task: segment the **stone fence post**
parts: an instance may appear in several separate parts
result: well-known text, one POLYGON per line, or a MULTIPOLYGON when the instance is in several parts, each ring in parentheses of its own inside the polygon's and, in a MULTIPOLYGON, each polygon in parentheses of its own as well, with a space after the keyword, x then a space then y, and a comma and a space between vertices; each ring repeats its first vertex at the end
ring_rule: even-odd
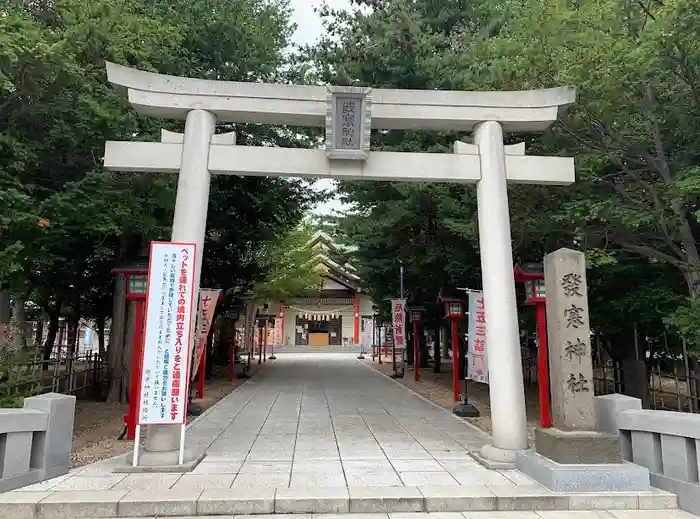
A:
POLYGON ((75 405, 76 397, 53 393, 49 393, 24 399, 24 409, 0 409, 0 444, 4 447, 0 452, 0 492, 6 491, 43 481, 67 473, 70 465, 75 405))
POLYGON ((72 443, 76 397, 68 395, 53 393, 48 393, 26 398, 24 404, 24 409, 31 409, 43 411, 48 415, 48 421, 46 430, 35 435, 31 451, 32 461, 36 463, 36 467, 43 471, 42 480, 52 478, 67 473, 70 467, 70 459, 72 443))

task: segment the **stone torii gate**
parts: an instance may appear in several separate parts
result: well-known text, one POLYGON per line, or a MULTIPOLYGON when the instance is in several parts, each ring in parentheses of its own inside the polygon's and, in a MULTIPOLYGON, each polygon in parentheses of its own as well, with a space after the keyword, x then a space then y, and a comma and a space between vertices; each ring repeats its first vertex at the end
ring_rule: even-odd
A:
MULTIPOLYGON (((514 279, 507 183, 566 185, 575 182, 574 158, 525 156, 524 144, 504 147, 503 134, 544 132, 575 100, 575 91, 567 88, 512 92, 479 92, 429 91, 228 82, 175 77, 146 72, 107 63, 108 79, 141 115, 169 119, 185 119, 185 135, 163 132, 160 143, 107 141, 104 168, 115 171, 179 173, 172 240, 197 243, 196 290, 199 283, 211 174, 349 179, 360 180, 477 184, 478 221, 483 287, 486 306, 487 331, 492 429, 492 445, 485 446, 480 454, 488 461, 514 463, 517 451, 528 449, 528 441, 514 279), (288 149, 272 147, 236 146, 234 134, 215 135, 216 122, 326 127, 326 149, 288 149), (370 129, 474 131, 474 144, 455 142, 453 154, 377 152, 369 149, 370 129)), ((140 463, 167 471, 178 459, 179 426, 147 426, 146 447, 140 463)), ((185 458, 192 461, 202 454, 188 451, 185 458)))

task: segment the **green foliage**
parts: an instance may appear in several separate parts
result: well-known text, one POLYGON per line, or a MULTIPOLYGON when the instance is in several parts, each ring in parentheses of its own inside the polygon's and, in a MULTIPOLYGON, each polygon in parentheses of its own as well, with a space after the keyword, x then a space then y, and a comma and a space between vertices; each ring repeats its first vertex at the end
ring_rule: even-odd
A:
MULTIPOLYGON (((84 316, 107 316, 111 312, 112 269, 136 236, 146 240, 169 238, 175 195, 175 178, 161 175, 104 173, 100 170, 105 140, 157 140, 161 125, 180 132, 182 123, 140 119, 106 82, 105 61, 176 75, 227 80, 273 81, 282 79, 280 69, 292 29, 285 0, 226 0, 213 4, 208 1, 59 0, 53 4, 3 3, 0 21, 0 204, 5 209, 0 217, 0 287, 38 303, 44 311, 57 310, 84 316)), ((315 197, 306 183, 291 179, 213 178, 202 285, 219 287, 250 286, 267 271, 260 251, 297 224, 315 197)), ((217 131, 236 131, 242 144, 285 143, 278 129, 244 125, 222 125, 217 131)))
POLYGON ((21 349, 16 348, 19 331, 16 322, 12 322, 9 327, 9 333, 4 343, 0 340, 0 408, 9 407, 22 407, 24 398, 39 394, 42 389, 40 374, 36 374, 37 366, 35 362, 39 348, 28 347, 21 349))
MULTIPOLYGON (((145 0, 57 0, 53 3, 0 1, 0 152, 0 289, 40 307, 37 317, 50 317, 55 326, 58 316, 95 318, 102 322, 112 314, 114 276, 110 271, 142 242, 170 239, 177 177, 168 175, 109 173, 101 171, 105 140, 158 141, 161 128, 182 132, 182 121, 162 121, 139 117, 106 81, 105 61, 167 74, 234 81, 286 81, 284 52, 292 30, 287 0, 145 0)), ((227 177, 212 179, 201 286, 247 290, 270 274, 273 244, 293 229, 316 198, 309 185, 299 180, 227 177)), ((292 130, 248 125, 219 124, 217 132, 236 132, 239 144, 302 146, 308 143, 292 130)), ((121 353, 116 349, 107 356, 118 376, 121 353)), ((48 355, 55 339, 50 330, 44 354, 48 355)), ((12 393, 19 404, 26 393, 12 393)), ((117 375, 112 394, 119 395, 117 375)), ((28 379, 22 388, 33 387, 28 379)))
POLYGON ((313 235, 308 226, 302 224, 290 231, 279 240, 267 243, 262 250, 260 263, 266 269, 267 275, 253 286, 253 292, 258 301, 280 301, 294 296, 298 297, 307 294, 319 293, 322 283, 322 277, 315 267, 314 262, 317 252, 309 246, 313 235))
MULTIPOLYGON (((688 294, 694 299, 700 292, 698 204, 700 183, 698 173, 700 113, 700 51, 695 30, 700 22, 700 4, 691 0, 640 2, 629 0, 551 0, 476 0, 468 2, 432 2, 428 0, 359 0, 354 3, 372 7, 371 11, 323 12, 329 37, 305 53, 320 81, 394 88, 473 90, 517 90, 564 86, 577 87, 580 99, 567 115, 542 137, 526 139, 527 153, 575 156, 578 181, 570 187, 509 186, 511 223, 515 260, 536 261, 561 246, 583 249, 588 257, 591 305, 595 330, 628 343, 633 323, 650 336, 662 336, 665 322, 684 329, 689 342, 698 340, 690 325, 700 327, 700 314, 690 306, 679 306, 688 294)), ((449 292, 458 286, 478 287, 479 269, 475 195, 472 189, 453 186, 342 183, 341 194, 353 206, 340 225, 357 249, 355 255, 376 297, 396 296, 398 289, 398 258, 408 266, 407 290, 426 303, 441 287, 449 292)), ((381 131, 371 135, 374 149, 447 152, 453 141, 470 136, 419 132, 381 131)))
POLYGON ((688 298, 686 301, 664 319, 665 323, 672 329, 676 331, 687 342, 689 354, 700 357, 700 299, 696 298, 688 298))

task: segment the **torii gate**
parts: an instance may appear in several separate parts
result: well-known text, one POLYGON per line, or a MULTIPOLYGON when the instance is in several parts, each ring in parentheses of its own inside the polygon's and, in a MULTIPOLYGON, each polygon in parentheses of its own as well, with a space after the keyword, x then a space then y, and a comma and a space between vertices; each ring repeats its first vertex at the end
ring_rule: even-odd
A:
MULTIPOLYGON (((141 115, 186 121, 184 135, 164 132, 160 143, 126 142, 106 142, 104 168, 115 171, 179 173, 172 241, 196 242, 198 254, 195 287, 198 291, 210 185, 210 174, 380 180, 384 181, 476 183, 482 275, 487 323, 498 323, 487 328, 492 429, 492 445, 485 446, 480 455, 493 462, 514 462, 518 450, 528 449, 528 442, 513 266, 507 183, 567 185, 575 181, 574 158, 525 156, 524 144, 504 147, 503 132, 524 133, 543 132, 575 101, 576 91, 566 88, 511 92, 461 92, 333 87, 212 81, 155 74, 107 63, 108 79, 141 115), (294 149, 235 146, 234 134, 214 135, 217 122, 326 127, 326 149, 294 149), (453 154, 373 152, 369 149, 370 129, 474 131, 474 145, 456 141, 453 154)), ((166 470, 178 462, 179 426, 149 425, 142 463, 166 470)), ((187 459, 197 458, 197 453, 188 452, 187 459)))

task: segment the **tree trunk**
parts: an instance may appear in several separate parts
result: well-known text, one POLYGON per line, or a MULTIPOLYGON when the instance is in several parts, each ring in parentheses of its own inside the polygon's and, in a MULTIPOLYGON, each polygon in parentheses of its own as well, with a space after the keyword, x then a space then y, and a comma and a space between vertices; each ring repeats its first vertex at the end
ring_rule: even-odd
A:
POLYGON ((100 360, 104 360, 106 351, 105 350, 105 316, 101 315, 96 317, 96 323, 98 344, 98 348, 99 356, 100 360))
POLYGON ((700 295, 700 272, 695 270, 684 273, 684 277, 688 286, 689 293, 690 297, 694 299, 700 295))
POLYGON ((439 329, 439 333, 441 338, 442 352, 442 358, 446 359, 450 359, 449 351, 450 347, 450 337, 447 329, 441 325, 440 325, 439 329))
POLYGON ((128 402, 128 396, 130 391, 132 359, 134 352, 134 337, 136 326, 136 315, 135 311, 136 307, 135 303, 131 302, 126 302, 127 309, 125 314, 126 326, 126 333, 123 340, 120 387, 121 387, 120 398, 119 402, 124 403, 128 402))
POLYGON ((8 332, 11 315, 11 308, 10 295, 9 291, 0 290, 0 345, 5 344, 8 338, 8 332))
POLYGON ((244 334, 244 347, 246 352, 252 350, 254 342, 255 320, 256 305, 255 301, 248 301, 244 308, 245 315, 244 334))
POLYGON ((429 350, 427 344, 427 340, 423 329, 419 329, 419 364, 420 368, 425 368, 429 367, 429 350))
POLYGON ((67 325, 68 329, 67 334, 68 334, 67 341, 68 351, 68 355, 73 356, 76 352, 78 341, 78 334, 80 322, 80 315, 77 313, 72 316, 71 321, 67 325))
POLYGON ((36 329, 36 333, 34 338, 34 342, 37 346, 41 344, 42 344, 43 339, 44 323, 43 319, 38 319, 37 322, 36 329))
POLYGON ((113 299, 112 320, 109 341, 107 348, 107 358, 110 381, 109 391, 106 402, 116 403, 120 402, 124 340, 125 312, 125 298, 126 292, 125 277, 121 274, 117 276, 113 299))
POLYGON ((48 361, 50 360, 55 344, 56 339, 59 329, 59 321, 61 305, 60 299, 56 304, 54 308, 49 311, 49 323, 46 340, 43 347, 43 360, 46 361, 43 366, 44 370, 48 370, 48 361))
POLYGON ((16 333, 12 339, 13 343, 13 348, 17 351, 27 348, 27 320, 25 308, 25 302, 24 298, 16 298, 14 301, 14 308, 13 315, 11 319, 11 327, 15 329, 16 333))
POLYGON ((216 353, 214 362, 218 365, 225 366, 228 364, 229 346, 230 343, 235 342, 235 333, 233 321, 222 315, 217 323, 219 327, 219 333, 217 337, 216 353))
POLYGON ((441 373, 441 356, 442 358, 441 349, 441 341, 440 324, 436 323, 434 330, 434 348, 433 359, 434 363, 433 370, 434 373, 441 373))

